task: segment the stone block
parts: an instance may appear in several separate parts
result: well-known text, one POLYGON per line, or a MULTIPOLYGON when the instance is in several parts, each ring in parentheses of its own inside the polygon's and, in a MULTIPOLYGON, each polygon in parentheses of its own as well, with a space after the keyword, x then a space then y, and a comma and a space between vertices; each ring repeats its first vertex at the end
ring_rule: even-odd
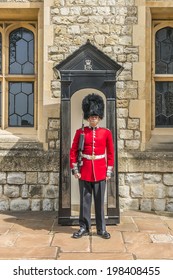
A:
POLYGON ((123 150, 124 148, 124 140, 118 140, 118 150, 123 150))
POLYGON ((120 172, 118 177, 119 181, 119 186, 121 186, 125 185, 125 174, 121 173, 120 172))
POLYGON ((140 123, 139 119, 130 119, 129 117, 127 127, 129 129, 133 129, 134 130, 135 129, 136 130, 140 128, 140 126, 139 128, 140 123))
POLYGON ((118 129, 126 129, 126 119, 122 118, 118 118, 117 123, 118 129))
POLYGON ((154 194, 155 198, 161 198, 159 199, 164 198, 166 197, 166 188, 162 183, 158 183, 155 189, 154 194))
POLYGON ((129 150, 136 150, 140 148, 140 141, 138 140, 126 140, 125 143, 125 147, 129 150))
POLYGON ((80 29, 79 25, 71 25, 68 29, 69 34, 74 34, 72 35, 80 34, 80 29))
POLYGON ((95 39, 96 43, 100 45, 104 45, 105 43, 105 36, 103 35, 95 35, 95 39))
POLYGON ((144 187, 144 198, 154 198, 155 196, 155 190, 157 187, 157 185, 155 184, 145 184, 144 187))
POLYGON ((167 174, 163 174, 163 182, 164 184, 169 186, 173 186, 173 173, 169 173, 167 174))
POLYGON ((26 184, 37 184, 38 182, 37 175, 38 177, 37 172, 26 172, 26 184))
POLYGON ((47 172, 38 172, 38 184, 48 184, 49 182, 49 173, 47 172))
POLYGON ((117 94, 118 98, 123 99, 133 99, 137 98, 138 95, 137 90, 138 89, 131 88, 128 88, 124 89, 119 89, 117 92, 117 94))
POLYGON ((152 203, 151 199, 142 199, 140 205, 140 210, 142 211, 151 212, 152 208, 152 203))
MULTIPOLYGON (((69 15, 70 11, 71 10, 67 7, 63 7, 61 8, 60 9, 60 14, 64 16, 67 15, 69 15)), ((54 8, 54 10, 55 10, 55 9, 54 8)), ((58 11, 59 11, 59 10, 58 9, 58 11)))
POLYGON ((134 134, 134 139, 136 140, 140 140, 141 136, 141 132, 139 131, 135 131, 134 134))
POLYGON ((173 198, 173 187, 167 187, 166 191, 167 189, 167 195, 169 198, 173 198))
POLYGON ((131 130, 124 129, 120 129, 120 138, 123 139, 133 139, 133 131, 131 130))
POLYGON ((58 139, 59 138, 59 134, 58 131, 54 130, 50 130, 48 131, 47 132, 47 137, 50 141, 50 139, 53 140, 58 139))
POLYGON ((19 184, 20 185, 25 183, 25 173, 23 172, 8 172, 7 175, 7 182, 8 184, 17 185, 19 184))
POLYGON ((9 210, 9 200, 6 198, 0 198, 0 211, 5 211, 9 210))
POLYGON ((0 184, 6 184, 6 172, 0 172, 0 184))
POLYGON ((59 183, 59 173, 53 173, 52 171, 49 175, 49 184, 52 185, 58 185, 59 183))
POLYGON ((54 203, 53 199, 43 199, 43 203, 42 210, 45 211, 53 211, 54 209, 54 203))
POLYGON ((0 197, 1 197, 3 192, 3 188, 1 184, 0 186, 0 197))
POLYGON ((126 108, 118 108, 117 110, 117 114, 119 118, 124 118, 128 117, 128 109, 126 108))
POLYGON ((120 198, 120 209, 124 209, 135 210, 139 210, 139 201, 138 199, 124 198, 120 198))
POLYGON ((133 198, 139 198, 143 197, 143 187, 139 185, 140 186, 134 185, 136 186, 131 186, 131 191, 130 191, 132 199, 133 198))
POLYGON ((58 196, 58 187, 53 185, 48 185, 50 186, 46 186, 44 189, 44 197, 47 198, 57 198, 58 196))
POLYGON ((141 173, 129 173, 125 175, 125 182, 127 185, 134 186, 143 186, 143 174, 141 173))
POLYGON ((31 211, 40 211, 41 209, 41 200, 39 199, 32 199, 31 204, 31 211))
POLYGON ((53 129, 58 130, 56 129, 60 128, 60 120, 58 119, 49 119, 48 129, 49 127, 49 129, 53 129))
POLYGON ((25 211, 30 210, 30 203, 29 199, 26 199, 19 198, 15 199, 12 199, 10 202, 10 210, 13 211, 25 211))
POLYGON ((119 196, 125 198, 129 198, 130 194, 130 190, 129 186, 125 185, 121 186, 119 186, 119 196))
POLYGON ((157 183, 161 182, 162 178, 162 175, 161 174, 153 173, 147 173, 145 174, 144 175, 144 181, 149 184, 152 183, 157 183))
POLYGON ((30 185, 29 188, 29 196, 33 198, 41 198, 42 197, 43 189, 42 185, 30 185))
POLYGON ((169 199, 166 204, 166 211, 171 212, 173 212, 173 199, 169 199))
POLYGON ((28 198, 29 196, 29 189, 28 185, 23 185, 21 188, 21 197, 24 198, 28 198))
POLYGON ((129 103, 129 101, 127 100, 122 99, 118 99, 117 102, 117 108, 127 108, 129 103))
POLYGON ((153 210, 158 211, 165 211, 166 201, 165 199, 154 199, 153 204, 153 210))
POLYGON ((4 188, 4 195, 10 198, 15 198, 19 197, 19 186, 11 186, 5 185, 4 188))

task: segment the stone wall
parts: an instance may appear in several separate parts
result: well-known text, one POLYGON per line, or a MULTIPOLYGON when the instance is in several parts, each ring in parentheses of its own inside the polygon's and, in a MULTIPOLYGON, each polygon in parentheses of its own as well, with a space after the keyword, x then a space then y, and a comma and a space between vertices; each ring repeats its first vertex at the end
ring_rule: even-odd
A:
POLYGON ((119 184, 120 206, 121 209, 129 209, 145 211, 169 211, 173 212, 173 173, 167 173, 163 174, 159 173, 127 173, 123 174, 119 173, 119 184))
POLYGON ((59 184, 59 120, 53 119, 48 119, 47 141, 49 146, 49 151, 44 151, 42 144, 34 141, 24 140, 14 142, 15 137, 4 136, 3 140, 0 144, 0 211, 12 210, 13 211, 24 211, 28 210, 35 211, 49 211, 58 210, 59 184))
MULTIPOLYGON (((133 27, 138 23, 138 8, 135 3, 135 0, 65 0, 61 1, 55 0, 54 5, 51 9, 51 21, 54 26, 54 45, 49 47, 49 59, 53 61, 55 65, 59 63, 83 44, 85 44, 88 39, 101 50, 112 58, 112 59, 125 68, 118 78, 117 85, 117 106, 118 128, 118 146, 120 150, 139 150, 141 146, 141 137, 140 118, 130 118, 129 111, 130 100, 134 100, 139 98, 138 93, 138 82, 133 79, 133 63, 139 61, 139 47, 133 44, 133 27)), ((52 81, 52 97, 59 97, 59 81, 56 79, 52 81)))
POLYGON ((119 160, 119 184, 120 206, 123 209, 134 209, 144 211, 173 211, 173 152, 171 151, 164 152, 156 151, 144 151, 146 152, 141 152, 121 153, 119 160))

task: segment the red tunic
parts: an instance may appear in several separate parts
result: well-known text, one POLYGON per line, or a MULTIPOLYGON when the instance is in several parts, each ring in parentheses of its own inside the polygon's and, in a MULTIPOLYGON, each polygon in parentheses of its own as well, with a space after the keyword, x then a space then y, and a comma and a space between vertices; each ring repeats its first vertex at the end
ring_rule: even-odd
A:
MULTIPOLYGON (((82 158, 82 165, 80 170, 81 176, 81 180, 92 182, 103 180, 107 179, 106 178, 107 169, 113 169, 114 161, 114 147, 112 135, 111 131, 108 129, 99 127, 95 129, 89 127, 85 127, 84 130, 85 137, 84 144, 84 150, 81 152, 86 155, 105 155, 105 157, 100 159, 92 159, 82 158)), ((72 170, 77 163, 78 153, 78 145, 81 132, 82 134, 82 129, 78 129, 75 134, 70 152, 70 167, 72 170)))

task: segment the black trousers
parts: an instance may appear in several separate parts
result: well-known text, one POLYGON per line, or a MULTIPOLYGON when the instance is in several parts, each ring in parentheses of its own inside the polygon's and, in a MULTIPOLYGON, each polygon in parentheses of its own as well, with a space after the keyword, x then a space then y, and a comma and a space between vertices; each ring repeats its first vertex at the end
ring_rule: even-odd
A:
POLYGON ((93 192, 94 198, 95 214, 96 222, 96 226, 97 230, 102 230, 102 231, 106 230, 105 220, 104 213, 104 198, 105 194, 106 182, 105 180, 97 182, 89 182, 81 180, 79 180, 80 201, 80 206, 79 223, 80 227, 82 227, 88 230, 90 229, 91 225, 91 212, 92 194, 93 192))

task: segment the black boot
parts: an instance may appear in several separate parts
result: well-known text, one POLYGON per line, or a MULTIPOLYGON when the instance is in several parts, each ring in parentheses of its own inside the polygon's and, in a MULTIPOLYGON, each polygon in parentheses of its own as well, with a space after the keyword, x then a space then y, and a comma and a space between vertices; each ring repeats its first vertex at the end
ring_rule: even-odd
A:
POLYGON ((72 237, 76 239, 83 237, 81 236, 85 236, 89 235, 89 231, 86 229, 82 227, 77 231, 79 232, 74 232, 72 237))
POLYGON ((98 235, 105 239, 110 239, 111 237, 110 233, 108 233, 105 229, 104 231, 100 230, 97 230, 97 235, 98 235))

